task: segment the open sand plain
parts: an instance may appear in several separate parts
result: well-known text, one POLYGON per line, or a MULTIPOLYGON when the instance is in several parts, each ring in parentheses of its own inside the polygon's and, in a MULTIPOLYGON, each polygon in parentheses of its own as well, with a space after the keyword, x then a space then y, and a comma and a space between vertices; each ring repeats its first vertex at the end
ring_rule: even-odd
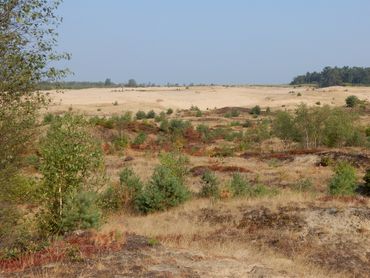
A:
POLYGON ((306 87, 278 86, 240 86, 236 87, 216 86, 203 86, 201 87, 164 87, 142 88, 97 88, 74 90, 65 90, 64 93, 50 92, 54 103, 49 109, 50 112, 61 112, 67 110, 72 107, 74 111, 79 111, 91 115, 107 115, 117 113, 124 111, 151 110, 160 111, 171 107, 173 109, 187 109, 193 105, 198 107, 202 110, 226 107, 251 107, 258 105, 264 108, 270 107, 272 109, 292 109, 302 102, 312 105, 327 105, 342 106, 345 102, 345 98, 351 95, 355 95, 363 100, 370 100, 370 87, 334 87, 318 89, 306 87))

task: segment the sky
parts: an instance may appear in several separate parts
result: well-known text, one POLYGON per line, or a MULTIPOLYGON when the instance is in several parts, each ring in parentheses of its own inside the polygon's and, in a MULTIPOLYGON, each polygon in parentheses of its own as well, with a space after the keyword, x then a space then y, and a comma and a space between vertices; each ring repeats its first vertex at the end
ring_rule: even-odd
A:
POLYGON ((75 73, 67 80, 86 81, 104 81, 107 77, 118 83, 125 82, 132 77, 139 82, 153 82, 157 84, 176 83, 255 84, 280 84, 289 83, 294 76, 310 71, 319 71, 326 66, 370 66, 370 0, 103 0, 65 0, 58 12, 63 18, 63 22, 59 29, 59 50, 71 53, 73 59, 60 65, 70 69, 75 73))

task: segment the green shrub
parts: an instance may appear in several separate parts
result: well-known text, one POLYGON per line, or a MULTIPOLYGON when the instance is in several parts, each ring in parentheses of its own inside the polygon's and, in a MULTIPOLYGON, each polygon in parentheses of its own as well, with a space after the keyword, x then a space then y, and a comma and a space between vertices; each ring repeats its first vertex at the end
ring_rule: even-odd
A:
POLYGON ((188 167, 189 163, 189 159, 185 156, 180 153, 173 152, 170 152, 166 153, 161 153, 159 157, 159 158, 161 165, 165 167, 170 170, 171 173, 182 181, 185 181, 185 178, 189 171, 188 167))
POLYGON ((202 117, 203 115, 202 111, 201 110, 197 110, 195 116, 198 117, 202 117))
POLYGON ((157 114, 153 111, 155 110, 151 110, 146 114, 146 118, 149 119, 154 119, 156 115, 157 114))
POLYGON ((231 127, 239 126, 243 126, 243 124, 242 124, 238 121, 232 121, 230 124, 231 127))
POLYGON ((44 115, 43 122, 45 124, 49 124, 53 121, 56 116, 55 115, 51 113, 48 113, 44 115))
POLYGON ((81 192, 74 196, 70 196, 67 198, 65 206, 63 210, 59 230, 64 233, 71 231, 79 230, 83 229, 96 228, 100 226, 101 213, 97 205, 97 198, 95 193, 89 192, 81 192))
POLYGON ((360 101, 356 96, 352 95, 350 96, 348 96, 345 100, 347 108, 348 107, 352 108, 356 106, 357 106, 357 105, 360 101))
POLYGON ((265 120, 260 121, 252 128, 246 132, 246 135, 250 141, 257 143, 260 143, 267 139, 271 138, 270 125, 269 121, 265 119, 265 120))
POLYGON ((114 122, 112 118, 110 118, 94 116, 95 117, 90 118, 89 122, 94 125, 99 126, 101 126, 108 129, 113 129, 114 127, 114 122))
POLYGON ((183 183, 181 179, 174 175, 170 169, 162 165, 156 168, 148 185, 138 195, 135 199, 135 208, 139 211, 143 213, 148 213, 167 209, 178 205, 182 203, 188 199, 190 195, 189 192, 183 183))
POLYGON ((249 181, 239 173, 234 173, 232 176, 232 178, 230 184, 230 189, 232 193, 233 197, 245 196, 249 194, 251 190, 251 187, 249 181))
POLYGON ((5 186, 4 191, 1 195, 1 197, 16 203, 21 204, 26 203, 30 204, 31 203, 35 203, 39 202, 41 197, 41 193, 40 182, 36 178, 32 177, 25 176, 18 174, 19 175, 12 176, 9 182, 12 186, 5 186))
POLYGON ((260 106, 256 105, 256 106, 252 108, 250 113, 253 115, 259 115, 261 114, 261 110, 260 106))
POLYGON ((213 140, 213 135, 210 129, 207 125, 203 124, 199 124, 196 129, 201 135, 202 141, 205 142, 209 142, 213 140))
POLYGON ((191 127, 191 123, 188 121, 184 121, 180 119, 171 119, 169 123, 168 129, 171 134, 179 136, 177 135, 179 135, 183 136, 186 130, 191 127))
POLYGON ((128 146, 130 141, 128 136, 122 134, 122 135, 116 137, 112 140, 113 146, 114 146, 116 150, 122 150, 127 148, 128 146))
POLYGON ((139 110, 136 114, 136 119, 141 120, 141 119, 145 119, 146 117, 146 113, 143 111, 139 110))
POLYGON ((206 171, 202 176, 201 179, 202 185, 200 193, 201 198, 202 197, 206 197, 219 198, 220 194, 219 182, 215 174, 210 171, 206 171))
POLYGON ((172 108, 168 108, 166 112, 167 115, 171 115, 173 113, 173 109, 172 108))
POLYGON ((143 184, 140 179, 134 172, 133 170, 129 168, 125 168, 125 169, 121 171, 119 176, 120 182, 120 183, 123 187, 128 189, 131 192, 133 192, 133 196, 134 195, 141 191, 143 187, 143 184))
POLYGON ((123 116, 121 116, 120 120, 126 123, 128 123, 132 121, 132 112, 130 111, 128 111, 124 113, 123 116))
POLYGON ((117 185, 110 186, 101 194, 99 203, 102 208, 106 210, 113 211, 117 211, 123 209, 126 205, 128 209, 133 206, 136 198, 140 194, 144 187, 144 185, 141 180, 134 172, 131 168, 124 168, 120 173, 120 183, 117 185))
POLYGON ((252 189, 249 194, 249 197, 254 198, 266 196, 273 196, 277 194, 278 194, 278 190, 274 189, 270 189, 270 188, 262 184, 256 184, 252 189))
POLYGON ((356 114, 350 113, 340 108, 331 108, 328 106, 308 108, 306 104, 301 104, 296 111, 294 115, 292 115, 287 112, 278 112, 273 122, 272 127, 273 134, 285 141, 292 141, 299 142, 304 148, 316 148, 323 145, 330 147, 334 147, 355 144, 355 145, 364 144, 365 138, 355 125, 356 114))
POLYGON ((132 143, 133 145, 138 146, 144 144, 147 138, 147 134, 143 132, 140 132, 135 138, 133 142, 132 143))
POLYGON ((170 125, 168 120, 167 119, 163 119, 160 124, 160 130, 166 133, 170 132, 169 131, 169 129, 170 125))
POLYGON ((329 184, 329 193, 332 195, 354 195, 357 186, 356 179, 356 175, 355 168, 352 166, 347 162, 340 162, 335 168, 335 174, 333 178, 331 180, 329 184))
POLYGON ((159 115, 155 116, 155 122, 160 122, 166 119, 166 113, 162 111, 159 115))

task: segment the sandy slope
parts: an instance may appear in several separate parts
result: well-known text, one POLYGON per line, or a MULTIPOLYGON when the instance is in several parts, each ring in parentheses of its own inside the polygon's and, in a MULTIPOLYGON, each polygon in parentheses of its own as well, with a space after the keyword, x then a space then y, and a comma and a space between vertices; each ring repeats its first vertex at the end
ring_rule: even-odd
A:
POLYGON ((96 88, 79 90, 66 90, 63 94, 51 92, 55 104, 49 109, 52 111, 63 111, 72 106, 74 110, 81 110, 89 114, 108 114, 120 112, 124 110, 136 111, 140 109, 147 110, 153 109, 157 111, 169 108, 178 109, 186 109, 193 105, 198 106, 201 110, 230 106, 251 107, 255 105, 260 105, 261 107, 280 108, 284 106, 291 109, 301 102, 303 102, 313 105, 320 101, 321 105, 327 104, 336 105, 343 105, 346 97, 350 95, 355 95, 362 99, 370 100, 370 88, 366 87, 334 87, 314 90, 309 88, 277 87, 266 87, 256 86, 234 87, 209 86, 205 87, 192 87, 186 90, 184 87, 174 88, 141 88, 131 89, 127 88, 123 89, 96 88), (296 96, 299 92, 303 96, 296 96), (113 105, 116 101, 119 105, 113 105))

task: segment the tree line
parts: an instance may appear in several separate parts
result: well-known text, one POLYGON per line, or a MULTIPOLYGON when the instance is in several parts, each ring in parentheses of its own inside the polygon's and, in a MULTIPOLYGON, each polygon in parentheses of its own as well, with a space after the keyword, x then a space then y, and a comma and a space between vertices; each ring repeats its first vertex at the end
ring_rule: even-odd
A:
POLYGON ((320 87, 338 86, 347 85, 370 85, 370 67, 347 67, 326 67, 320 72, 308 72, 304 75, 300 75, 294 78, 290 84, 293 85, 310 84, 314 84, 320 87))

